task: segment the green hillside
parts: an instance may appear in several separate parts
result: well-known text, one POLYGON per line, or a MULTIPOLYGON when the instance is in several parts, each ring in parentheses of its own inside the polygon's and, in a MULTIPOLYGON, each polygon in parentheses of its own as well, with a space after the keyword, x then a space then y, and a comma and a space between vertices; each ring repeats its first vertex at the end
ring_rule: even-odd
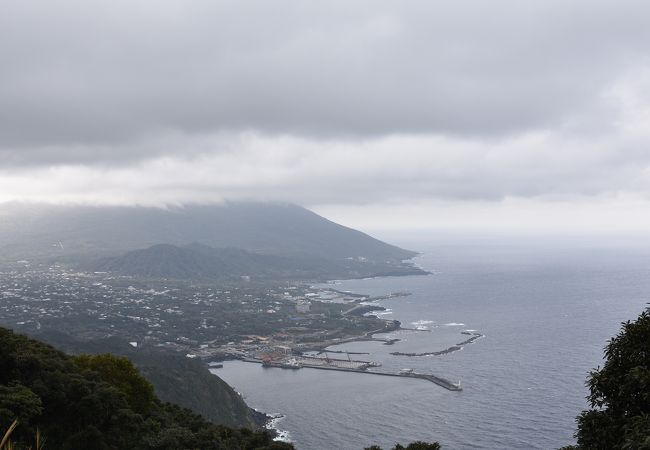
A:
POLYGON ((173 403, 198 413, 213 423, 234 427, 244 427, 257 430, 265 419, 264 415, 249 408, 239 394, 220 378, 210 373, 205 363, 199 360, 187 358, 178 353, 145 346, 134 348, 120 338, 112 337, 102 339, 80 340, 60 331, 48 330, 33 336, 38 340, 48 343, 69 354, 80 354, 84 353, 95 354, 109 353, 126 357, 135 365, 146 379, 153 385, 156 394, 161 400, 173 403))
POLYGON ((116 450, 120 449, 139 450, 159 450, 198 449, 205 450, 292 449, 291 445, 273 442, 270 434, 246 429, 236 429, 210 423, 197 414, 170 403, 165 403, 153 394, 153 388, 139 373, 127 359, 110 355, 75 357, 69 356, 45 344, 14 333, 8 329, 0 328, 0 430, 7 430, 16 418, 19 424, 10 437, 18 449, 33 445, 37 430, 46 438, 46 448, 68 450, 116 450))

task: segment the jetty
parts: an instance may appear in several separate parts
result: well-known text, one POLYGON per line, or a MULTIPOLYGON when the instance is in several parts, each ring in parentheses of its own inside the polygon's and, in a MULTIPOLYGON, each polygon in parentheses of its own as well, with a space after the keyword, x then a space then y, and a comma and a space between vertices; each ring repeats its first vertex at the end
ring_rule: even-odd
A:
POLYGON ((359 361, 325 358, 303 357, 292 357, 291 362, 277 361, 264 361, 260 359, 247 357, 239 359, 245 362, 261 364, 266 367, 274 368, 291 369, 295 370, 305 368, 355 373, 372 375, 397 377, 423 379, 451 391, 463 391, 460 382, 454 383, 444 378, 431 374, 426 374, 409 371, 401 372, 397 373, 366 370, 372 367, 379 367, 381 364, 365 361, 359 361))

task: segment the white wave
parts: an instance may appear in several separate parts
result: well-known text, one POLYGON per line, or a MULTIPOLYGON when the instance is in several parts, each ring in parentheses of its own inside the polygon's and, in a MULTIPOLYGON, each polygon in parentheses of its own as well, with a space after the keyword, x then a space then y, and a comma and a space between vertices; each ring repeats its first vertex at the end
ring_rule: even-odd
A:
POLYGON ((444 324, 444 326, 465 326, 465 324, 463 323, 459 323, 452 322, 444 324))
POLYGON ((276 429, 277 436, 273 439, 275 441, 289 443, 291 443, 291 439, 289 431, 276 429))
POLYGON ((273 430, 276 432, 276 437, 273 439, 274 441, 290 443, 291 441, 290 433, 286 430, 281 430, 278 426, 280 421, 286 417, 281 414, 272 414, 270 419, 266 425, 266 429, 273 430))
POLYGON ((411 322, 412 325, 417 326, 422 326, 432 324, 434 323, 434 321, 428 320, 417 320, 419 321, 411 322))

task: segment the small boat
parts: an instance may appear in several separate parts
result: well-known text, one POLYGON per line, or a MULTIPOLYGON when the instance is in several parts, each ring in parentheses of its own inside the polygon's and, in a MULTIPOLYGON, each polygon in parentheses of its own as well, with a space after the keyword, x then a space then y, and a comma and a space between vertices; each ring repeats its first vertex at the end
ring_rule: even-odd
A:
POLYGON ((284 363, 284 368, 297 369, 301 368, 302 366, 303 365, 294 358, 292 358, 290 359, 284 363))
POLYGON ((404 369, 400 369, 399 374, 405 375, 408 374, 412 374, 414 373, 414 369, 410 368, 402 368, 404 369))
POLYGON ((297 361, 295 358, 291 358, 291 359, 283 361, 264 360, 262 364, 263 367, 271 367, 287 369, 299 369, 303 367, 301 362, 297 361))

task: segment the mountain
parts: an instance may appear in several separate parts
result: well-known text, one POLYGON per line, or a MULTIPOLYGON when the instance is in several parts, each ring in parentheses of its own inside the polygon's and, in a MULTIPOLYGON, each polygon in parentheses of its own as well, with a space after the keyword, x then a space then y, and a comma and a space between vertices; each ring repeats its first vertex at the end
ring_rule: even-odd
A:
POLYGON ((32 445, 38 432, 45 436, 46 448, 74 450, 91 449, 128 449, 151 450, 189 449, 238 450, 251 449, 268 450, 292 449, 291 445, 274 442, 268 433, 227 427, 210 423, 200 416, 171 403, 164 403, 154 394, 151 386, 128 359, 107 354, 92 356, 69 356, 41 342, 16 334, 6 328, 0 328, 0 431, 1 436, 14 420, 19 424, 11 434, 12 448, 26 448, 32 445))
MULTIPOLYGON (((206 256, 197 248, 186 247, 191 244, 199 244, 215 248, 244 250, 233 258, 225 258, 226 250, 222 250, 221 264, 231 264, 247 261, 240 269, 254 272, 266 254, 277 258, 267 261, 294 272, 293 264, 300 261, 318 271, 329 265, 326 275, 335 274, 361 275, 400 273, 405 268, 401 261, 414 257, 417 253, 385 243, 359 231, 332 222, 300 206, 275 203, 228 203, 219 205, 191 205, 167 208, 137 207, 38 205, 30 204, 0 204, 0 256, 7 260, 28 259, 43 259, 49 261, 94 263, 98 258, 119 256, 135 250, 142 252, 127 256, 133 265, 158 253, 174 258, 175 270, 183 271, 202 270, 214 271, 219 256, 215 254, 206 256), (154 247, 160 244, 167 244, 175 247, 154 247)), ((409 273, 418 273, 417 269, 407 264, 409 273)))
POLYGON ((417 253, 387 244, 358 231, 332 222, 304 208, 289 204, 267 203, 228 203, 221 205, 190 205, 165 209, 148 207, 74 206, 19 204, 0 204, 0 248, 23 249, 50 254, 116 253, 163 243, 181 245, 197 242, 214 247, 235 247, 262 254, 287 255, 303 254, 332 259, 361 256, 375 260, 388 259, 408 259, 417 253))

